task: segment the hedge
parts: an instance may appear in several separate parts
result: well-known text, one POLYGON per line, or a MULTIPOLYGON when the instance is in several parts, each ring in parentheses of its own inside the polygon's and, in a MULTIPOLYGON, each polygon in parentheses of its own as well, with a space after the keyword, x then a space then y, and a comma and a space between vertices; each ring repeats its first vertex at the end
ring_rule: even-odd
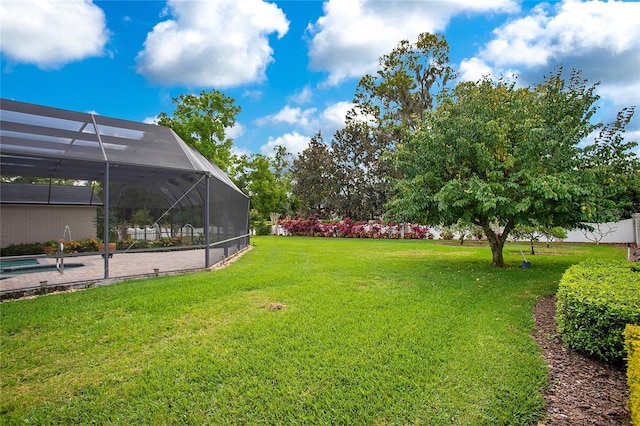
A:
POLYGON ((570 267, 561 278, 557 295, 557 317, 558 329, 566 346, 586 353, 605 362, 620 364, 624 361, 624 340, 623 333, 627 324, 640 324, 640 274, 632 269, 632 263, 626 260, 608 261, 591 260, 570 267))
MULTIPOLYGON (((197 236, 195 241, 186 241, 181 234, 173 237, 165 237, 155 240, 136 240, 129 238, 117 242, 117 247, 119 250, 128 249, 138 249, 151 248, 172 247, 195 244, 200 244, 204 242, 202 235, 197 236)), ((47 253, 50 248, 55 254, 58 250, 58 241, 51 240, 46 242, 40 243, 13 244, 0 249, 0 257, 9 256, 36 255, 47 253)), ((64 245, 64 251, 67 253, 89 253, 98 252, 98 245, 101 240, 94 238, 89 239, 63 241, 64 245)))
POLYGON ((625 346, 627 353, 628 366, 627 367, 627 378, 630 396, 631 424, 635 426, 640 426, 640 326, 631 324, 626 327, 624 334, 625 338, 625 346))
POLYGON ((315 217, 306 219, 298 218, 280 220, 279 223, 288 235, 295 236, 333 237, 344 238, 363 238, 386 239, 432 239, 433 235, 429 233, 429 229, 427 226, 412 224, 397 224, 393 222, 384 223, 381 221, 359 221, 355 222, 349 218, 338 221, 323 221, 315 217))

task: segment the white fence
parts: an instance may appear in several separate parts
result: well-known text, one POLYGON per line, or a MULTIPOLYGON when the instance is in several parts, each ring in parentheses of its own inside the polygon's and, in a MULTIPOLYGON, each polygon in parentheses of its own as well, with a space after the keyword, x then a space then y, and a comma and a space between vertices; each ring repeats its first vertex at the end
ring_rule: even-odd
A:
POLYGON ((639 243, 640 233, 640 217, 636 217, 618 222, 613 222, 598 224, 588 224, 594 228, 594 231, 580 230, 569 231, 567 237, 562 241, 569 242, 585 242, 608 243, 639 243))
MULTIPOLYGON (((137 240, 142 240, 153 241, 163 237, 169 237, 173 234, 171 229, 157 226, 159 227, 147 228, 143 228, 131 227, 127 229, 127 236, 132 239, 137 240)), ((204 228, 195 228, 189 225, 172 231, 174 235, 181 235, 185 237, 191 237, 196 238, 204 233, 204 228)))
MULTIPOLYGON (((594 230, 572 230, 567 232, 567 237, 561 241, 567 242, 584 243, 611 243, 624 244, 631 243, 640 244, 640 214, 636 213, 633 218, 615 222, 596 224, 588 224, 594 230)), ((289 235, 289 232, 280 225, 276 226, 272 226, 271 235, 289 235)), ((435 227, 429 227, 429 233, 436 239, 441 239, 442 230, 435 227)), ((382 233, 388 232, 383 225, 382 233)), ((371 224, 366 224, 364 228, 368 228, 371 224)), ((454 238, 459 238, 459 235, 454 234, 454 238)), ((544 236, 539 238, 544 241, 544 236)))

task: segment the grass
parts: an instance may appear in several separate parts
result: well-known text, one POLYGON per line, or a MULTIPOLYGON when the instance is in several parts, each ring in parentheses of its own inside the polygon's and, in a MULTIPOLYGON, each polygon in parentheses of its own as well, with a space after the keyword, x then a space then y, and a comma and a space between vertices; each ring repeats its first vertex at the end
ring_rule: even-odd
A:
POLYGON ((488 247, 447 245, 431 241, 399 241, 255 237, 255 248, 230 267, 214 272, 129 282, 88 290, 0 304, 1 416, 2 424, 341 424, 358 425, 425 424, 434 425, 467 424, 515 425, 535 422, 543 413, 542 389, 546 386, 546 368, 531 334, 533 327, 532 307, 541 296, 553 294, 565 268, 587 257, 622 258, 627 252, 612 247, 587 245, 538 247, 539 255, 526 257, 534 267, 520 270, 521 257, 516 246, 506 246, 505 259, 510 266, 499 270, 488 266, 491 258, 488 247))

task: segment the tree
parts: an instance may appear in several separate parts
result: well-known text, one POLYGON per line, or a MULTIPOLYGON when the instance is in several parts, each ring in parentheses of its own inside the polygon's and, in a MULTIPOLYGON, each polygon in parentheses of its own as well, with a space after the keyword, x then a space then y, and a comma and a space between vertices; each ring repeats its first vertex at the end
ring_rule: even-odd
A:
POLYGON ((359 220, 373 219, 380 218, 383 214, 385 205, 391 198, 393 187, 391 180, 396 174, 393 165, 389 162, 380 160, 385 151, 384 147, 376 138, 370 127, 363 123, 351 122, 345 128, 336 132, 332 140, 330 152, 332 156, 334 175, 332 193, 334 197, 333 203, 339 216, 359 220))
MULTIPOLYGON (((419 128, 398 153, 398 165, 404 174, 397 186, 399 194, 390 205, 390 213, 397 218, 435 224, 452 225, 460 219, 482 227, 492 251, 492 266, 504 266, 503 249, 505 241, 516 225, 560 226, 570 229, 581 226, 589 216, 598 217, 603 207, 615 206, 614 191, 599 179, 599 156, 591 149, 580 148, 584 137, 603 126, 589 122, 596 110, 594 91, 597 85, 587 86, 579 71, 572 71, 568 84, 562 77, 562 70, 558 69, 542 83, 529 88, 516 88, 514 83, 484 79, 478 82, 465 82, 441 93, 437 109, 426 116, 419 128)), ((618 121, 612 134, 600 133, 599 145, 609 145, 626 123, 618 121)), ((613 160, 617 170, 626 170, 637 160, 630 155, 613 160)), ((614 180, 616 185, 624 184, 623 180, 614 180)))
POLYGON ((333 197, 332 190, 333 186, 332 181, 335 175, 334 163, 330 152, 322 137, 321 133, 317 133, 310 141, 309 146, 294 160, 292 173, 293 179, 292 193, 301 203, 300 209, 303 214, 310 215, 317 214, 324 215, 333 213, 334 209, 332 203, 333 197))
POLYGON ((379 58, 379 68, 376 75, 365 75, 360 81, 355 91, 354 103, 358 106, 351 113, 349 118, 354 119, 359 113, 376 119, 376 127, 398 136, 398 129, 414 130, 425 118, 425 114, 432 110, 434 101, 433 89, 438 86, 445 87, 448 81, 455 77, 455 72, 449 64, 449 47, 444 36, 427 33, 421 33, 414 44, 404 39, 388 54, 379 58))
POLYGON ((557 239, 562 239, 567 238, 567 232, 564 228, 560 227, 539 227, 539 233, 546 238, 546 245, 549 249, 551 242, 557 239))
POLYGON ((457 234, 460 241, 460 245, 463 245, 466 238, 470 238, 471 236, 475 236, 479 235, 481 236, 477 239, 481 239, 483 234, 482 230, 478 226, 468 223, 461 219, 450 227, 449 231, 453 233, 457 234))
POLYGON ((512 232, 513 236, 517 240, 525 239, 529 241, 530 245, 530 254, 535 255, 534 243, 539 241, 538 232, 538 228, 532 225, 517 224, 514 228, 512 232))
POLYGON ((333 192, 337 209, 341 216, 363 219, 373 219, 382 215, 386 204, 394 194, 393 180, 398 177, 398 171, 391 160, 396 148, 433 107, 434 89, 445 86, 456 74, 449 64, 449 47, 444 36, 422 32, 415 43, 403 39, 390 53, 380 57, 378 72, 366 75, 359 82, 354 95, 354 107, 347 115, 347 126, 334 135, 331 152, 336 164, 337 176, 333 183, 337 185, 333 192))
POLYGON ((615 221, 621 217, 630 218, 632 213, 640 211, 640 159, 631 151, 637 143, 623 139, 624 132, 634 113, 634 107, 628 107, 619 112, 615 121, 604 126, 592 145, 587 146, 584 151, 584 167, 594 171, 594 178, 599 185, 597 189, 602 192, 597 198, 600 203, 589 207, 588 218, 592 222, 604 222, 615 221))
POLYGON ((202 91, 200 95, 186 94, 181 94, 177 98, 173 98, 176 108, 172 116, 163 112, 158 115, 158 124, 171 127, 183 141, 200 152, 203 156, 212 161, 224 171, 228 172, 233 160, 231 149, 234 142, 225 134, 236 122, 236 116, 242 109, 235 104, 235 100, 216 90, 209 91, 202 91))
POLYGON ((292 171, 293 161, 293 156, 283 145, 276 145, 274 151, 274 155, 271 159, 271 165, 276 182, 281 191, 286 195, 286 202, 277 210, 271 213, 278 213, 282 216, 286 216, 297 210, 299 202, 292 192, 292 185, 293 175, 292 171))
POLYGON ((596 224, 590 225, 588 229, 583 229, 582 231, 586 239, 590 241, 595 242, 598 246, 602 240, 607 236, 613 233, 615 233, 618 228, 615 224, 611 223, 594 223, 596 224))
POLYGON ((271 169, 272 165, 270 158, 259 154, 251 156, 249 164, 249 170, 246 188, 246 192, 250 199, 251 208, 256 210, 262 219, 269 218, 270 212, 280 212, 287 211, 288 196, 288 188, 277 181, 276 176, 271 169))

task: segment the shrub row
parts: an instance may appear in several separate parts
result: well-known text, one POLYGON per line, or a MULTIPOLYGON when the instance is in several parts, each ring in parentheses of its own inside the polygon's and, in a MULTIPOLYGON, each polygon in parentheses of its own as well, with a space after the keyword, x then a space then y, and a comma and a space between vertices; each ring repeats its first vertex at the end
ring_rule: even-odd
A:
POLYGON ((333 221, 327 222, 313 218, 307 219, 296 218, 283 220, 279 222, 288 235, 301 236, 335 237, 342 238, 363 238, 398 239, 402 238, 409 239, 417 239, 434 238, 429 232, 429 228, 423 225, 405 224, 397 224, 393 222, 385 223, 377 221, 364 221, 354 222, 349 218, 339 221, 333 221))
POLYGON ((264 236, 269 235, 270 235, 272 223, 268 221, 261 220, 259 221, 254 222, 253 226, 252 226, 255 231, 256 235, 264 236))
MULTIPOLYGON (((10 256, 33 255, 58 252, 58 241, 51 240, 46 242, 40 243, 13 244, 1 249, 0 250, 0 256, 10 256)), ((165 237, 155 240, 134 240, 130 238, 118 241, 117 245, 117 249, 140 248, 150 248, 171 247, 189 245, 189 241, 184 241, 182 235, 171 237, 165 237)), ((84 253, 97 252, 100 240, 92 238, 90 239, 64 241, 64 251, 67 253, 84 253)))
POLYGON ((558 329, 565 344, 569 347, 586 353, 605 362, 614 363, 622 363, 624 359, 624 340, 623 333, 627 324, 640 324, 640 273, 633 271, 631 262, 624 260, 615 262, 592 260, 570 267, 561 279, 557 295, 557 317, 558 329))
POLYGON ((636 325, 627 325, 624 335, 625 337, 625 346, 627 354, 628 365, 627 370, 627 378, 630 396, 631 420, 631 424, 635 426, 640 426, 640 326, 636 325))

